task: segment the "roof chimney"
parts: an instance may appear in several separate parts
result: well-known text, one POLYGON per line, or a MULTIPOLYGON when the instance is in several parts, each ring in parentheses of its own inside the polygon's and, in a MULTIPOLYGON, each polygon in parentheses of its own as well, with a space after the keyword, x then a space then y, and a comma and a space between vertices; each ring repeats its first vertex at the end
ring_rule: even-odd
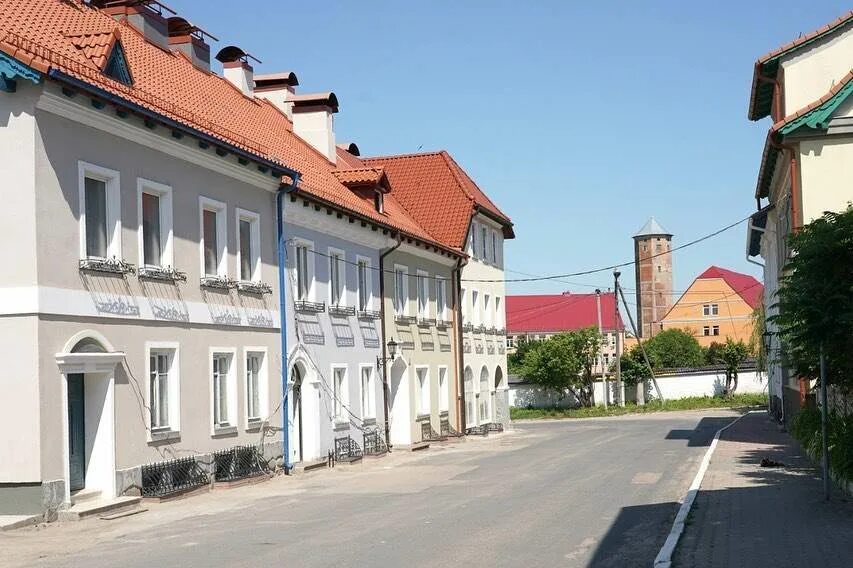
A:
POLYGON ((173 10, 156 0, 91 0, 90 4, 117 20, 125 19, 144 35, 146 39, 164 49, 168 49, 168 31, 167 20, 163 13, 176 14, 173 10))
POLYGON ((325 156, 332 164, 336 163, 336 150, 333 115, 338 112, 338 101, 336 96, 333 92, 311 94, 291 95, 287 100, 292 103, 293 128, 295 133, 325 156))
POLYGON ((181 17, 175 16, 167 19, 168 39, 169 47, 174 51, 181 51, 189 58, 196 67, 209 72, 210 68, 210 46, 204 41, 206 36, 217 42, 218 39, 181 17))
POLYGON ((243 92, 247 97, 253 97, 254 86, 253 69, 249 62, 249 58, 261 64, 258 59, 245 52, 241 49, 235 46, 228 46, 219 51, 216 57, 223 65, 223 77, 243 92))
POLYGON ((272 74, 255 75, 254 80, 255 81, 254 90, 256 96, 267 99, 292 119, 292 111, 293 103, 289 100, 295 93, 295 87, 299 84, 297 76, 292 71, 272 74))

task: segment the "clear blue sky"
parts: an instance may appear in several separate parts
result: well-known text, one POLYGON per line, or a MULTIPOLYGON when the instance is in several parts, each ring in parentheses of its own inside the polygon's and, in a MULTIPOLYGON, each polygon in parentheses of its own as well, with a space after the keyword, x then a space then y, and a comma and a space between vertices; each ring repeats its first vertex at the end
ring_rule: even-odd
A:
MULTIPOLYGON (((517 238, 506 245, 506 266, 511 270, 539 274, 568 273, 629 260, 633 253, 631 235, 653 214, 674 236, 676 246, 742 218, 756 209, 753 194, 768 119, 752 124, 746 117, 752 69, 756 57, 832 20, 851 8, 843 0, 780 0, 705 2, 616 2, 469 0, 439 0, 422 2, 329 0, 322 2, 165 0, 180 14, 221 39, 212 49, 235 43, 263 61, 255 72, 296 71, 302 92, 333 90, 341 102, 335 125, 339 141, 356 141, 365 156, 446 148, 514 221, 517 238)), ((745 224, 674 256, 675 289, 684 288, 711 263, 760 276, 760 269, 744 260, 745 224)), ((591 291, 588 287, 548 282, 510 285, 512 293, 591 291)), ((612 277, 607 273, 571 281, 608 286, 612 277)), ((626 270, 626 286, 633 287, 633 271, 626 270)))

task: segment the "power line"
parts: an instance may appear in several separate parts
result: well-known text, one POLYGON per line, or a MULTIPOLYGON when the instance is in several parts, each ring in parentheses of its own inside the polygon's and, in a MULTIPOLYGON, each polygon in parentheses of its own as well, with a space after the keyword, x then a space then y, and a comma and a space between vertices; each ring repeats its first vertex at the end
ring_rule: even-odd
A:
MULTIPOLYGON (((635 265, 635 260, 577 272, 520 278, 486 279, 461 279, 461 282, 478 283, 517 283, 547 281, 562 281, 567 278, 594 274, 611 271, 615 269, 635 265)), ((716 236, 737 226, 751 218, 751 214, 717 230, 671 249, 651 255, 647 258, 651 259, 678 251, 700 243, 716 236)), ((350 261, 339 256, 335 256, 315 250, 311 248, 307 248, 312 254, 328 258, 334 258, 339 262, 355 266, 359 266, 357 262, 350 261)), ((382 272, 390 274, 395 274, 394 270, 370 266, 365 266, 365 268, 375 272, 382 272)), ((440 280, 447 280, 441 277, 431 277, 440 280)), ((291 243, 298 241, 287 241, 291 243)))

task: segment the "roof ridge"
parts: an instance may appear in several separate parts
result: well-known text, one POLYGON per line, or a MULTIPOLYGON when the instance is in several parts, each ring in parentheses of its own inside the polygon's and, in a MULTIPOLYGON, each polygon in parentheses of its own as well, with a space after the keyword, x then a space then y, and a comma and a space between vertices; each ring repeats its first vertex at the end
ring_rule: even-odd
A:
POLYGON ((776 132, 787 124, 799 118, 827 102, 845 87, 849 83, 853 80, 853 67, 851 70, 835 84, 830 89, 830 90, 818 99, 799 109, 793 113, 782 118, 771 126, 771 132, 776 132))
POLYGON ((421 157, 426 157, 438 155, 442 152, 447 152, 443 149, 434 151, 398 154, 374 156, 361 158, 362 161, 379 160, 402 159, 407 159, 421 157))
POLYGON ((443 159, 446 166, 462 191, 473 204, 476 201, 473 195, 472 196, 464 182, 461 178, 457 170, 459 167, 446 150, 442 150, 439 154, 443 159))
POLYGON ((761 64, 786 52, 804 45, 832 31, 853 19, 853 10, 851 10, 818 28, 780 46, 772 50, 757 58, 756 63, 761 64))

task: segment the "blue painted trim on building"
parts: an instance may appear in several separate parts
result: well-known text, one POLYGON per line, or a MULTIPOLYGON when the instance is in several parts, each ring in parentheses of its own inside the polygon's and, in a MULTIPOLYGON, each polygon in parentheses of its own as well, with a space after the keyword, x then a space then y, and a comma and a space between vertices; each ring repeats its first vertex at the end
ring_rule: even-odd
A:
POLYGON ((197 138, 217 146, 225 147, 233 154, 244 157, 269 167, 274 178, 284 175, 297 180, 301 174, 297 171, 240 148, 220 139, 134 103, 88 83, 66 74, 54 68, 47 73, 50 77, 79 89, 109 102, 120 105, 144 117, 153 118, 175 130, 182 131, 197 138))
POLYGON ((17 85, 17 79, 26 79, 31 81, 32 83, 37 84, 41 81, 41 73, 3 53, 0 53, 0 91, 12 93, 16 91, 17 85))
POLYGON ((282 403, 283 458, 282 462, 286 474, 292 470, 293 465, 290 461, 289 450, 289 427, 288 423, 289 409, 288 378, 289 367, 287 345, 286 275, 286 242, 284 228, 284 204, 283 199, 284 195, 297 189, 300 177, 298 173, 292 177, 291 184, 281 186, 276 194, 277 244, 280 329, 282 403))

